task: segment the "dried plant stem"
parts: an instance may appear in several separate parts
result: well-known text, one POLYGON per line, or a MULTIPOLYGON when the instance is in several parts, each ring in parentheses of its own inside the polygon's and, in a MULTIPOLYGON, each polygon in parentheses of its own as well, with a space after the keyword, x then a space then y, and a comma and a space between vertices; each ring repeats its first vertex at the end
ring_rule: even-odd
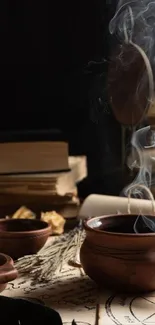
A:
POLYGON ((77 250, 79 250, 83 240, 84 240, 85 234, 81 227, 78 227, 66 234, 62 235, 56 240, 43 248, 38 254, 26 256, 19 259, 15 264, 18 271, 24 275, 29 274, 35 282, 36 279, 37 282, 50 281, 56 272, 62 269, 63 265, 71 260, 75 260, 77 255, 77 250))

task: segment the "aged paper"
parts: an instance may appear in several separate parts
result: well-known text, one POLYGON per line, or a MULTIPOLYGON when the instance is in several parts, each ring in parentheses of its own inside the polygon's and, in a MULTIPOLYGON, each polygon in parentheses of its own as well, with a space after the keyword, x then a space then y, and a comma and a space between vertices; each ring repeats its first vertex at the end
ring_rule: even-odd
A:
POLYGON ((100 305, 99 314, 100 316, 99 325, 127 325, 131 324, 138 325, 142 324, 143 325, 151 325, 155 324, 155 293, 153 293, 143 296, 137 296, 115 295, 108 295, 101 294, 100 299, 100 305))
POLYGON ((15 297, 36 298, 41 300, 45 302, 45 304, 53 308, 59 312, 62 318, 63 322, 71 322, 74 318, 77 322, 79 321, 87 323, 84 325, 95 325, 96 303, 98 295, 96 287, 94 283, 78 268, 72 267, 67 265, 51 279, 51 282, 38 284, 36 283, 32 283, 31 279, 27 279, 23 277, 20 277, 16 280, 8 284, 8 285, 5 291, 3 291, 2 295, 11 297, 15 297))
POLYGON ((20 278, 8 284, 7 289, 1 294, 3 295, 13 297, 37 298, 45 302, 45 304, 57 310, 61 315, 64 325, 66 322, 71 323, 74 318, 76 322, 86 322, 80 325, 127 325, 131 324, 138 325, 151 325, 155 324, 155 292, 144 296, 137 296, 117 295, 105 291, 101 293, 98 292, 94 283, 78 269, 67 265, 48 283, 42 283, 38 284, 32 283, 30 279, 20 278), (99 311, 98 313, 99 317, 98 324, 96 322, 96 306, 99 301, 99 311))
POLYGON ((155 292, 147 295, 135 296, 119 295, 105 291, 99 292, 96 287, 96 286, 84 273, 80 268, 76 268, 65 264, 62 269, 53 276, 50 282, 46 283, 34 283, 31 277, 20 276, 14 281, 8 284, 7 288, 0 294, 2 295, 12 297, 34 298, 39 299, 44 302, 48 306, 53 308, 59 312, 62 318, 64 325, 70 325, 74 318, 78 325, 127 325, 131 324, 136 325, 155 325, 155 292), (96 322, 96 317, 98 313, 98 322, 96 322), (99 303, 99 309, 97 307, 99 303))

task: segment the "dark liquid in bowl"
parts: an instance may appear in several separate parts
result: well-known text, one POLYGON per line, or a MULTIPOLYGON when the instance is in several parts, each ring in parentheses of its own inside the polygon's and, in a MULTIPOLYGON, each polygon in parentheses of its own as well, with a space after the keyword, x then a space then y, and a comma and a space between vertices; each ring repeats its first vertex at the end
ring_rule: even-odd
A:
MULTIPOLYGON (((146 223, 142 217, 143 216, 139 216, 139 219, 138 216, 137 215, 133 216, 124 215, 122 216, 116 216, 112 217, 102 218, 99 220, 103 223, 98 227, 92 227, 101 231, 105 231, 113 233, 125 233, 134 234, 135 232, 140 233, 151 233, 155 232, 155 228, 154 230, 147 224, 146 223), (134 230, 134 226, 136 222, 136 229, 137 231, 134 230)), ((150 221, 152 226, 153 222, 154 224, 154 229, 155 227, 155 217, 147 216, 146 216, 148 221, 150 221)))
POLYGON ((0 266, 4 265, 7 261, 5 257, 5 256, 0 255, 0 266))
POLYGON ((7 220, 0 222, 0 231, 15 232, 32 231, 33 231, 46 228, 48 226, 47 223, 44 222, 39 220, 21 219, 12 219, 8 220, 7 220))

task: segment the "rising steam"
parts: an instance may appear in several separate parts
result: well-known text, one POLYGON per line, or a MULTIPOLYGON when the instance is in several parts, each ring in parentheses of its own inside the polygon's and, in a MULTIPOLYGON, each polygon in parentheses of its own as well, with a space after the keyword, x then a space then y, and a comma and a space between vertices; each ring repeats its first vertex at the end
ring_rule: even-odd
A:
POLYGON ((131 41, 141 47, 146 54, 149 60, 152 67, 153 72, 155 72, 155 13, 155 1, 145 0, 136 0, 130 1, 124 0, 120 0, 118 4, 116 13, 110 23, 109 28, 111 34, 115 34, 118 40, 122 43, 127 43, 131 41))
MULTIPOLYGON (((150 96, 149 100, 154 100, 154 89, 155 67, 155 1, 143 0, 136 0, 130 1, 124 0, 120 0, 118 4, 116 12, 113 18, 110 23, 109 28, 111 34, 115 35, 117 39, 120 44, 133 44, 137 49, 142 56, 146 64, 148 76, 145 76, 149 79, 150 89, 150 96)), ((139 164, 138 169, 139 171, 133 183, 126 187, 123 191, 126 197, 128 195, 130 190, 133 185, 143 184, 149 188, 151 187, 152 179, 151 181, 152 171, 152 163, 153 157, 148 154, 144 154, 145 150, 147 150, 147 137, 150 130, 150 126, 137 130, 133 134, 131 142, 133 148, 137 154, 139 164)), ((148 218, 143 216, 143 220, 146 225, 150 229, 155 232, 155 223, 148 218)), ((134 186, 133 197, 139 197, 144 198, 146 193, 144 194, 142 189, 140 190, 137 186, 137 190, 134 186)), ((150 148, 155 150, 155 141, 153 141, 150 146, 150 148)), ((129 66, 133 59, 133 58, 132 56, 128 63, 129 66)), ((132 166, 129 167, 134 167, 135 160, 132 166)), ((144 78, 141 82, 145 82, 144 78)), ((136 94, 137 89, 135 89, 136 94)))
MULTIPOLYGON (((115 35, 119 43, 124 44, 132 44, 135 48, 142 56, 146 66, 147 73, 143 74, 141 83, 145 84, 147 79, 149 79, 150 94, 149 95, 149 101, 153 99, 154 95, 154 82, 153 80, 155 76, 155 1, 145 0, 135 0, 131 1, 125 0, 120 0, 117 7, 116 12, 109 25, 109 30, 111 34, 115 35)), ((127 64, 130 65, 134 59, 134 56, 131 56, 127 64)), ((136 88, 135 90, 136 97, 139 92, 136 88)), ((120 56, 121 59, 121 53, 120 56)))
MULTIPOLYGON (((148 127, 142 128, 134 132, 131 140, 131 144, 133 147, 136 154, 135 155, 135 159, 131 160, 131 165, 129 165, 129 168, 133 169, 135 166, 139 171, 137 175, 132 184, 132 185, 137 184, 142 184, 150 188, 151 186, 152 165, 152 158, 150 155, 144 154, 144 151, 147 145, 147 141, 148 133, 150 130, 150 126, 146 126, 148 127)), ((124 189, 124 192, 125 196, 128 196, 129 185, 128 187, 124 189)), ((140 194, 138 187, 134 194, 136 195, 136 191, 140 196, 140 194)), ((152 143, 151 149, 153 146, 155 149, 155 144, 152 143)))
MULTIPOLYGON (((135 154, 135 159, 131 160, 131 164, 128 165, 131 169, 135 167, 139 168, 138 169, 138 173, 136 177, 133 182, 126 187, 123 191, 126 197, 127 196, 128 196, 131 190, 134 197, 142 198, 146 198, 149 199, 149 197, 145 197, 146 193, 145 188, 143 193, 143 188, 137 187, 142 184, 149 188, 151 187, 152 183, 152 163, 154 159, 155 143, 154 138, 149 146, 147 145, 148 143, 148 135, 151 131, 150 130, 150 126, 146 127, 142 128, 137 131, 133 133, 133 136, 131 142, 133 148, 134 148, 136 155, 135 154), (154 150, 151 155, 150 151, 149 151, 147 155, 147 150, 154 149, 154 150), (131 189, 134 188, 134 190, 131 189)), ((155 222, 149 218, 143 215, 142 214, 140 210, 141 221, 142 220, 147 227, 149 229, 153 232, 155 232, 155 222)), ((138 222, 140 219, 139 215, 134 225, 134 231, 137 232, 137 226, 138 222)), ((154 201, 153 203, 153 208, 154 206, 154 201)))

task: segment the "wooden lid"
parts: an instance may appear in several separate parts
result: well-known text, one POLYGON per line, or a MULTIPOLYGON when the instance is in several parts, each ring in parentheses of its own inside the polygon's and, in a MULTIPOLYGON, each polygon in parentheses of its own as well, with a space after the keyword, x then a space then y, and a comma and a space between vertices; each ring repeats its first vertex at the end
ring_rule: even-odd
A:
POLYGON ((153 90, 153 77, 151 67, 148 59, 146 55, 142 49, 138 46, 133 43, 128 43, 130 44, 118 45, 116 51, 114 52, 110 63, 108 77, 108 91, 113 111, 116 118, 121 124, 126 125, 135 125, 139 123, 145 116, 149 108, 153 90))

